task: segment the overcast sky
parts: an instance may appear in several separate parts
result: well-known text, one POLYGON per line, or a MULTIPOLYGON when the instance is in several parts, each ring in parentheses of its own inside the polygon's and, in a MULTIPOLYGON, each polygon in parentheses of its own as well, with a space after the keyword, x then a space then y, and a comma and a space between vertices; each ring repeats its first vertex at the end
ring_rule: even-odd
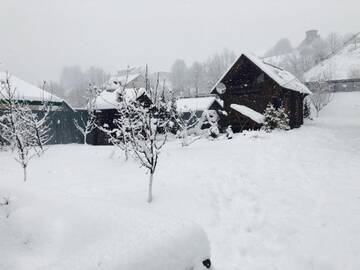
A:
POLYGON ((323 36, 333 31, 344 33, 360 31, 360 0, 352 0, 228 0, 215 1, 207 0, 68 0, 0 0, 0 70, 8 70, 12 73, 29 81, 36 82, 46 79, 57 80, 64 65, 78 64, 85 68, 91 65, 103 67, 107 71, 112 72, 130 65, 134 66, 148 63, 153 70, 168 70, 176 58, 184 58, 190 65, 193 60, 202 60, 226 47, 239 54, 243 51, 252 52, 265 51, 281 38, 288 37, 294 46, 304 38, 304 32, 311 28, 318 29, 323 36))

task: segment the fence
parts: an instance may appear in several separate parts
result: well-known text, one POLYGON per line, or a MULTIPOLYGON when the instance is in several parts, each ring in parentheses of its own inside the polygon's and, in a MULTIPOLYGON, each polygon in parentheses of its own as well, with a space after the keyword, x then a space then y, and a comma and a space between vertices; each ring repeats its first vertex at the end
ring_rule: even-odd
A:
MULTIPOLYGON (((63 111, 51 111, 49 114, 49 124, 51 132, 52 137, 48 144, 62 144, 79 143, 83 143, 83 136, 79 130, 75 127, 74 120, 76 119, 80 122, 82 117, 86 122, 87 115, 87 111, 77 111, 65 110, 63 111)), ((44 112, 42 111, 33 111, 40 116, 39 117, 43 116, 44 112)), ((0 137, 0 144, 4 144, 4 142, 0 137)), ((3 112, 0 109, 0 116, 3 112)))

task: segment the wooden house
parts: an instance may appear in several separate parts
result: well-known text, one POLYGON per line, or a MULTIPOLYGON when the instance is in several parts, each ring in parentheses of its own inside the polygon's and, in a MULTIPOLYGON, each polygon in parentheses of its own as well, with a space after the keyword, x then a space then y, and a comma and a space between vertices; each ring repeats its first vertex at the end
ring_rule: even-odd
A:
POLYGON ((289 117, 291 128, 300 127, 303 123, 303 101, 305 97, 311 93, 309 89, 295 77, 291 74, 283 69, 265 62, 250 54, 242 54, 229 69, 219 80, 211 90, 211 94, 217 94, 224 101, 224 109, 227 114, 227 125, 231 125, 235 133, 245 129, 256 129, 261 127, 261 123, 259 115, 263 114, 269 102, 277 108, 282 105, 289 117))

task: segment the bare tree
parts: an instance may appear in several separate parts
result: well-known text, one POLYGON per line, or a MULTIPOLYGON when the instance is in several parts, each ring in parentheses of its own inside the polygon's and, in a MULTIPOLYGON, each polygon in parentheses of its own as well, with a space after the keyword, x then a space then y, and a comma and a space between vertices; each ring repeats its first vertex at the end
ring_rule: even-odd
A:
POLYGON ((343 44, 342 43, 342 39, 336 32, 332 32, 327 36, 326 41, 327 42, 329 47, 330 53, 334 53, 338 51, 336 50, 339 50, 343 44))
POLYGON ((204 90, 205 86, 205 72, 203 64, 202 64, 198 62, 194 62, 190 68, 189 71, 189 78, 191 86, 193 87, 195 91, 195 95, 197 95, 201 92, 200 91, 204 90))
POLYGON ((145 92, 152 100, 152 104, 148 107, 137 99, 127 97, 125 93, 126 88, 122 90, 118 112, 118 118, 114 120, 115 128, 105 131, 112 136, 111 142, 116 146, 123 148, 130 152, 135 159, 139 162, 141 166, 146 168, 150 175, 148 189, 148 197, 147 201, 151 203, 153 199, 152 187, 153 187, 154 174, 156 170, 161 150, 167 140, 167 128, 169 119, 163 118, 159 112, 161 112, 163 104, 157 97, 157 86, 154 90, 149 87, 147 71, 145 76, 146 84, 145 92))
POLYGON ((26 113, 25 118, 23 120, 27 122, 29 127, 29 133, 32 139, 32 144, 37 152, 39 157, 45 150, 45 145, 50 141, 52 137, 50 123, 50 119, 49 115, 50 109, 48 108, 43 111, 42 110, 42 114, 40 117, 40 112, 36 114, 30 111, 26 113))
POLYGON ((0 122, 1 136, 12 148, 15 153, 15 159, 21 166, 23 170, 23 178, 25 182, 27 179, 27 168, 31 159, 35 157, 38 153, 34 144, 34 138, 35 138, 30 120, 34 116, 28 105, 18 99, 16 95, 16 88, 11 85, 9 75, 5 80, 1 82, 1 96, 5 110, 5 114, 0 117, 0 122))
POLYGON ((80 131, 83 136, 84 144, 87 144, 87 135, 91 133, 96 127, 96 99, 99 93, 99 91, 97 87, 91 84, 90 83, 86 91, 87 104, 86 107, 87 115, 86 113, 86 118, 85 120, 83 115, 81 115, 79 121, 78 119, 74 119, 74 124, 79 131, 80 131))
POLYGON ((310 89, 312 90, 312 94, 310 97, 311 102, 316 112, 316 117, 318 117, 320 112, 324 107, 330 103, 333 98, 333 93, 331 87, 331 86, 328 82, 324 81, 319 81, 311 84, 310 89))
POLYGON ((177 94, 178 95, 182 95, 188 88, 188 78, 189 74, 187 66, 184 60, 181 59, 177 59, 173 64, 171 68, 171 80, 173 89, 177 94))

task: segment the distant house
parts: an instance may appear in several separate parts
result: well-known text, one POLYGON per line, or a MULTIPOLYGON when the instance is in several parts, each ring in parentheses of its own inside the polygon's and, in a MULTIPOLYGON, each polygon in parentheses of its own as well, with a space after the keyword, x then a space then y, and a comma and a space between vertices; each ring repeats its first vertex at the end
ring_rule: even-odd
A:
POLYGON ((127 88, 145 88, 145 79, 144 72, 143 68, 139 67, 132 67, 134 68, 130 68, 118 71, 115 75, 112 75, 108 81, 105 86, 107 90, 114 90, 120 88, 118 87, 127 88))
POLYGON ((219 80, 211 90, 211 94, 217 94, 224 101, 224 110, 228 113, 227 124, 232 125, 233 131, 238 132, 247 129, 256 129, 262 126, 262 116, 268 104, 271 103, 276 107, 283 106, 290 119, 290 124, 291 128, 300 127, 303 123, 303 101, 306 96, 311 94, 310 90, 295 77, 291 74, 283 69, 263 61, 256 57, 250 54, 242 54, 229 69, 219 80))
POLYGON ((223 114, 222 115, 223 108, 222 101, 214 96, 204 96, 200 97, 186 97, 178 98, 176 102, 177 111, 185 120, 189 119, 194 113, 199 120, 197 127, 201 129, 209 128, 209 118, 215 122, 220 122, 222 118, 223 114))

